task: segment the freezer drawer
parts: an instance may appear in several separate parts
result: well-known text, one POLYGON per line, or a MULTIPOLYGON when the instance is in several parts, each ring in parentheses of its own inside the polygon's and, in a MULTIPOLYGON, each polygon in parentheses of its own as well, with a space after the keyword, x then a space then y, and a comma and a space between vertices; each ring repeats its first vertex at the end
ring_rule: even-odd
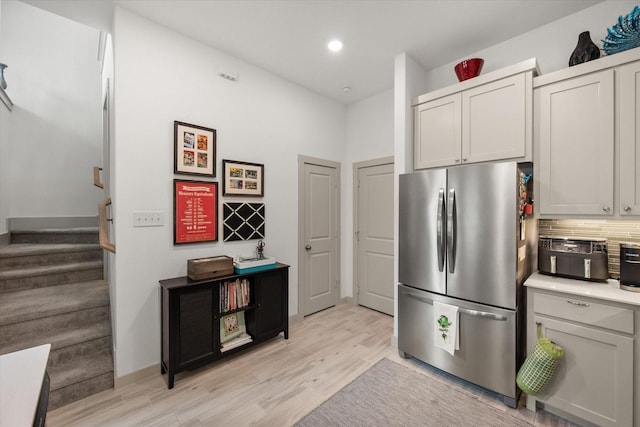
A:
POLYGON ((398 350, 451 374, 507 397, 504 402, 512 406, 517 398, 516 373, 516 335, 516 312, 463 301, 399 285, 398 294, 398 350), (434 312, 433 301, 459 306, 459 335, 460 349, 456 351, 454 356, 434 345, 434 312))

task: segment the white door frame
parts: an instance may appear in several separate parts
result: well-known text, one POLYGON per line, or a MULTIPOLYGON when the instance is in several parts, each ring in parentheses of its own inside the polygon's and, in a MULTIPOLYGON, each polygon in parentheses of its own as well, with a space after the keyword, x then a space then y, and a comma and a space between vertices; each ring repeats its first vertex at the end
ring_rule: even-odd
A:
POLYGON ((365 168, 395 163, 394 156, 379 158, 353 163, 353 186, 352 190, 353 198, 353 231, 352 235, 353 243, 352 269, 353 271, 353 303, 359 306, 358 256, 359 244, 358 236, 356 234, 359 227, 358 214, 359 216, 358 201, 359 197, 358 184, 359 170, 365 168))
POLYGON ((337 173, 337 194, 336 207, 337 211, 336 219, 337 223, 336 238, 335 258, 339 287, 338 285, 337 304, 340 300, 340 273, 341 269, 340 262, 341 231, 340 218, 341 214, 340 199, 340 190, 341 164, 338 162, 302 155, 298 155, 298 287, 297 318, 301 320, 304 316, 303 305, 305 295, 304 276, 305 278, 304 263, 304 257, 306 256, 305 243, 304 203, 305 197, 305 185, 304 164, 310 164, 332 168, 335 168, 337 173))

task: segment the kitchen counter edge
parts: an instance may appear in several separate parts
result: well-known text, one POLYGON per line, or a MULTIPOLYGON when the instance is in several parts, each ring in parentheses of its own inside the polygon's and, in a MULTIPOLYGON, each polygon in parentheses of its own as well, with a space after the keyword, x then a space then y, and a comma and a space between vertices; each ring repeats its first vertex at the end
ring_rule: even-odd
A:
POLYGON ((640 293, 620 289, 620 284, 618 280, 610 279, 605 282, 591 282, 545 275, 538 273, 533 273, 524 283, 525 286, 538 289, 560 292, 568 294, 633 305, 640 306, 640 293))

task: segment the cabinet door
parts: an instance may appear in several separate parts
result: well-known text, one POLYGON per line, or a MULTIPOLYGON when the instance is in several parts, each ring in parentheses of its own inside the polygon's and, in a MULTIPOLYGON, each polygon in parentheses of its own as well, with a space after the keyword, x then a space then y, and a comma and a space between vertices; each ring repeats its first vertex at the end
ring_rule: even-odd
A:
POLYGON ((471 89, 462 93, 462 162, 467 163, 519 158, 525 158, 527 145, 531 143, 532 133, 531 129, 532 123, 532 102, 531 95, 527 96, 527 89, 526 80, 530 75, 520 74, 515 76, 490 83, 471 89))
POLYGON ((542 323, 542 334, 564 348, 564 355, 548 387, 538 396, 538 400, 586 420, 602 426, 633 426, 633 339, 622 335, 539 316, 534 316, 535 321, 542 323))
POLYGON ((576 214, 613 215, 614 115, 614 73, 612 69, 596 73, 547 85, 537 89, 538 110, 537 136, 539 140, 539 158, 535 163, 538 172, 536 176, 539 183, 538 199, 541 214, 576 214))
POLYGON ((414 169, 420 169, 447 166, 460 163, 461 155, 461 95, 458 93, 419 105, 414 108, 414 169))
POLYGON ((269 271, 256 276, 257 322, 257 334, 259 338, 271 336, 285 330, 288 319, 288 296, 288 280, 286 280, 286 269, 276 269, 278 270, 269 271))
POLYGON ((216 355, 218 351, 217 340, 217 331, 214 327, 214 295, 211 286, 203 289, 181 291, 178 297, 178 343, 176 350, 177 367, 182 367, 216 355))
POLYGON ((640 215, 640 90, 640 61, 619 69, 618 93, 619 97, 619 130, 620 152, 619 174, 620 202, 619 211, 620 215, 640 215))

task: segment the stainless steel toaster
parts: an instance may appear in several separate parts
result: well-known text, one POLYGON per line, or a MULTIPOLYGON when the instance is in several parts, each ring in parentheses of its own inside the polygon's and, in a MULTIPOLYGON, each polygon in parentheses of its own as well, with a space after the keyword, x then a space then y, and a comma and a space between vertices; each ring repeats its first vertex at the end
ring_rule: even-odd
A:
POLYGON ((608 279, 608 252, 606 238, 593 238, 549 236, 540 236, 538 246, 538 269, 540 273, 558 276, 593 281, 603 281, 608 279))

